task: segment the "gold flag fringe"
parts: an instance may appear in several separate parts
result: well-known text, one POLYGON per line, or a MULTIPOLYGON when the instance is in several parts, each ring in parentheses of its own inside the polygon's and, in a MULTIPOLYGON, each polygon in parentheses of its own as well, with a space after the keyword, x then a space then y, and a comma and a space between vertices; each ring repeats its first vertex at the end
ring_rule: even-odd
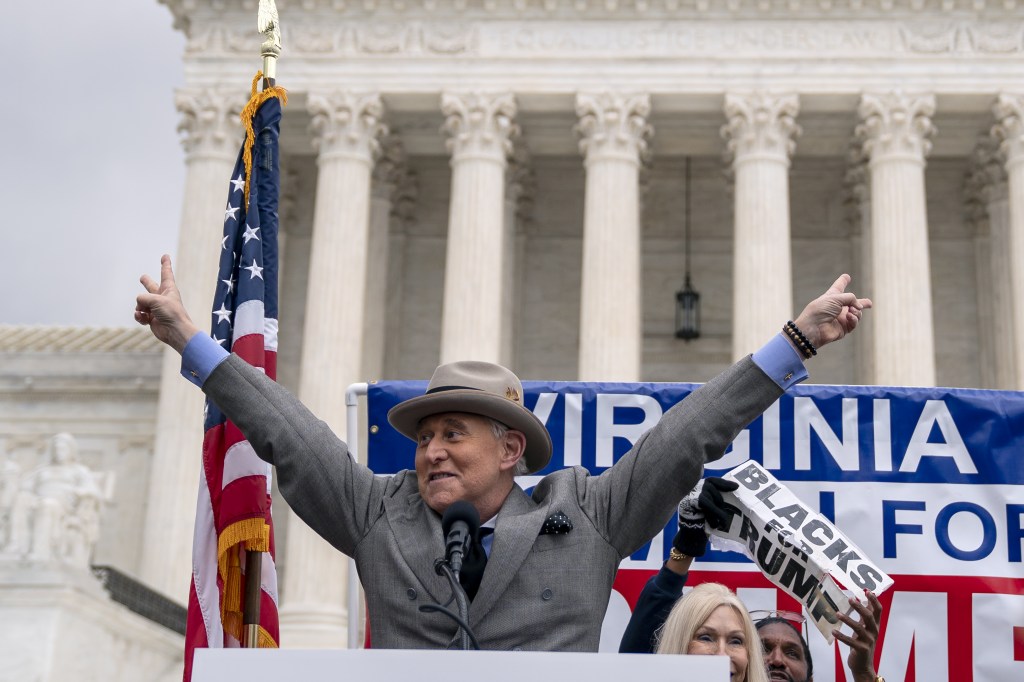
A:
MULTIPOLYGON (((221 532, 218 539, 218 569, 223 585, 221 609, 221 617, 224 630, 241 642, 243 634, 242 591, 242 574, 239 550, 242 544, 247 551, 269 552, 270 527, 263 518, 250 518, 233 523, 221 532)), ((260 627, 259 648, 276 648, 277 644, 270 635, 260 627)), ((252 576, 255 580, 260 580, 260 576, 252 576)))
POLYGON ((240 114, 241 121, 246 131, 246 137, 244 147, 243 158, 245 169, 245 176, 244 197, 246 210, 248 208, 252 162, 252 150, 255 140, 255 132, 253 126, 253 120, 256 112, 263 103, 269 99, 276 98, 281 100, 282 106, 287 105, 287 91, 281 86, 272 86, 257 93, 257 84, 264 76, 263 72, 259 70, 252 80, 250 99, 240 114))

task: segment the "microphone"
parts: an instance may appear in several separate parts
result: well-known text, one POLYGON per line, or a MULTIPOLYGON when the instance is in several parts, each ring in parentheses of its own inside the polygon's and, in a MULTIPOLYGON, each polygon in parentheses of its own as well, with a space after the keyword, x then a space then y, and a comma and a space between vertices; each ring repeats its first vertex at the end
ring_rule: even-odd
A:
POLYGON ((445 537, 446 549, 445 559, 451 567, 457 577, 461 570, 464 556, 468 553, 471 541, 477 534, 480 524, 479 514, 473 505, 463 500, 458 500, 449 506, 444 513, 442 519, 442 530, 445 537))

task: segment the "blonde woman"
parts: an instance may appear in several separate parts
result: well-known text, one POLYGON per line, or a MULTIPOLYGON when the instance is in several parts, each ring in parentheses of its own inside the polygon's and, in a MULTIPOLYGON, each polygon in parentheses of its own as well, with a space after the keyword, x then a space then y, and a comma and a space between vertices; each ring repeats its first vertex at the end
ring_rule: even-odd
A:
POLYGON ((768 682, 760 639, 745 606, 733 592, 723 585, 716 583, 703 583, 679 600, 672 609, 660 633, 656 654, 727 655, 730 660, 730 682, 768 682))

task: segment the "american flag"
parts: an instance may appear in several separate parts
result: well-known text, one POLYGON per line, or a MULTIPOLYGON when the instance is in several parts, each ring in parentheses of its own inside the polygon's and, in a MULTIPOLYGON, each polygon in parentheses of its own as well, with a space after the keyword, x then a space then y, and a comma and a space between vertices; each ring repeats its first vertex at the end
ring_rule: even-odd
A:
MULTIPOLYGON (((184 681, 190 682, 194 648, 239 647, 242 636, 246 551, 264 551, 262 563, 259 647, 277 647, 279 642, 277 585, 271 503, 271 466, 259 459, 239 429, 209 400, 205 408, 205 431, 193 547, 192 581, 187 616, 184 681)), ((217 287, 213 305, 211 335, 220 344, 276 380, 277 331, 278 219, 279 172, 278 139, 284 90, 278 89, 254 93, 242 117, 252 122, 231 176, 226 209, 217 287)))

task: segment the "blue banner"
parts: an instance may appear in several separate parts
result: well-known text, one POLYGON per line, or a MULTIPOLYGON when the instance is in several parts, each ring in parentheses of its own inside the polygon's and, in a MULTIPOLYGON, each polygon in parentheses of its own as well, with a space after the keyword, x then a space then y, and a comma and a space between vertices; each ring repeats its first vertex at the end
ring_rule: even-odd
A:
MULTIPOLYGON (((709 469, 725 470, 750 457, 784 481, 863 481, 905 483, 1023 484, 1024 480, 1024 393, 968 389, 933 389, 855 386, 810 385, 793 388, 742 433, 721 463, 709 465, 709 469)), ((524 382, 525 403, 547 426, 555 446, 551 462, 543 473, 578 464, 598 474, 629 450, 633 441, 668 409, 698 387, 694 384, 632 383, 524 382)), ((426 382, 380 382, 369 387, 369 424, 378 428, 369 437, 368 464, 376 473, 391 473, 414 466, 414 444, 387 425, 386 412, 400 401, 424 393, 426 382)))

